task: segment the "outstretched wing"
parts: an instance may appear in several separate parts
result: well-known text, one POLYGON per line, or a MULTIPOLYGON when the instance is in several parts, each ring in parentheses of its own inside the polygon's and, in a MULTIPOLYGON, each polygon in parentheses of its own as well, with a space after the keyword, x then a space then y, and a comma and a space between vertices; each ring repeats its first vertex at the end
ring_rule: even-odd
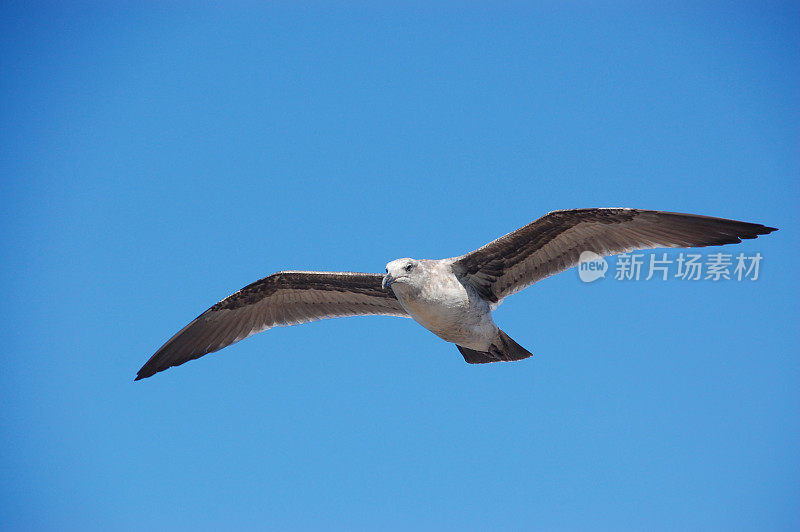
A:
POLYGON ((635 209, 613 208, 597 208, 553 211, 529 224, 463 256, 453 259, 453 271, 459 278, 472 284, 486 300, 495 306, 504 298, 534 283, 578 264, 582 251, 591 251, 601 256, 626 252, 636 249, 667 247, 701 247, 741 242, 777 230, 764 225, 697 215, 635 209))
POLYGON ((381 288, 382 274, 343 272, 314 272, 284 271, 268 276, 245 287, 214 305, 178 332, 159 349, 138 372, 136 380, 149 377, 172 366, 176 366, 218 350, 271 327, 292 325, 327 318, 362 315, 387 315, 408 317, 391 290, 381 288))

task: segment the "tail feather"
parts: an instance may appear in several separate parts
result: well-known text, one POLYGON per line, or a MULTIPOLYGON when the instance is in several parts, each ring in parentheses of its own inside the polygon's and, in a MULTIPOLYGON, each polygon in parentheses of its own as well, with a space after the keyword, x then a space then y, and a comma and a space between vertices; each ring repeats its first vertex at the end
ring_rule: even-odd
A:
POLYGON ((532 354, 518 344, 505 333, 501 329, 488 351, 483 352, 456 345, 466 362, 473 364, 488 363, 492 362, 521 360, 532 356, 532 354))

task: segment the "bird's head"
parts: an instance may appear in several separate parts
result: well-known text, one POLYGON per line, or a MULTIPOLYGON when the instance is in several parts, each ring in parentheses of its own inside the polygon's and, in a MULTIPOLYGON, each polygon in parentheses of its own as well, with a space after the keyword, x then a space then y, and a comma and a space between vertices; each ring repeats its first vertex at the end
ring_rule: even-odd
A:
POLYGON ((389 262, 386 266, 386 274, 383 279, 382 284, 383 288, 388 288, 395 284, 406 286, 415 286, 421 279, 422 262, 418 260, 410 258, 402 258, 389 262))

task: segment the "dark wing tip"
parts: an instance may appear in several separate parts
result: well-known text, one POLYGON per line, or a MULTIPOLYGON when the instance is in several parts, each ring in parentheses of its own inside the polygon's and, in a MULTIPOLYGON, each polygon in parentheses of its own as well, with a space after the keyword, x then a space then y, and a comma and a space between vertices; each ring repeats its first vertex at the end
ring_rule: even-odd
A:
POLYGON ((133 382, 138 381, 152 376, 159 372, 169 368, 172 364, 168 362, 165 363, 165 359, 162 355, 164 348, 168 346, 169 342, 156 352, 142 367, 137 373, 137 375, 133 382))
POLYGON ((754 239, 759 236, 769 234, 773 232, 778 230, 777 228, 765 226, 761 224, 752 224, 748 223, 746 228, 738 233, 736 236, 740 239, 754 239))
POLYGON ((143 368, 138 371, 136 378, 135 376, 134 382, 137 381, 147 378, 155 374, 157 372, 153 371, 146 371, 144 366, 143 368))
POLYGON ((759 236, 766 235, 778 230, 777 228, 770 227, 759 224, 730 220, 739 227, 733 226, 730 231, 726 230, 708 239, 708 241, 701 244, 697 244, 692 247, 701 247, 741 243, 744 240, 750 240, 755 239, 759 236))
POLYGON ((198 358, 211 351, 210 349, 198 350, 192 348, 191 344, 187 346, 185 341, 187 338, 182 334, 190 327, 187 326, 161 347, 142 367, 138 372, 134 381, 136 381, 150 377, 171 367, 180 365, 191 360, 198 358))
POLYGON ((206 354, 219 350, 221 347, 196 350, 190 348, 186 349, 182 349, 185 345, 174 346, 173 342, 174 338, 161 347, 137 373, 135 381, 147 378, 172 367, 179 366, 185 363, 203 356, 206 354))
MULTIPOLYGON (((739 243, 745 240, 755 239, 760 236, 769 234, 779 229, 760 224, 730 219, 665 212, 661 211, 656 214, 663 216, 663 221, 667 223, 669 229, 673 229, 686 234, 681 236, 688 236, 687 243, 672 243, 671 247, 704 247, 739 243)), ((654 224, 662 223, 658 217, 649 221, 654 224)), ((642 215, 649 216, 652 211, 639 211, 642 215)))
POLYGON ((203 318, 214 311, 212 307, 179 331, 155 352, 137 373, 135 381, 150 377, 171 367, 178 366, 188 361, 193 360, 220 349, 232 342, 223 342, 224 338, 219 338, 218 329, 205 327, 209 322, 203 318))
POLYGON ((150 364, 153 362, 152 357, 137 373, 137 375, 134 380, 134 382, 150 377, 157 373, 157 372, 162 371, 168 367, 160 368, 155 367, 155 364, 150 364))

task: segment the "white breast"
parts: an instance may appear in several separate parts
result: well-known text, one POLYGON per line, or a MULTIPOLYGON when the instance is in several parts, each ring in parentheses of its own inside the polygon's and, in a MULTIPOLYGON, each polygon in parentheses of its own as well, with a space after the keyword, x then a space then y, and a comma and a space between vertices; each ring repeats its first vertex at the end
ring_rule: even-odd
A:
POLYGON ((433 271, 421 288, 416 290, 404 285, 393 286, 394 291, 405 310, 418 322, 444 340, 474 349, 487 350, 498 329, 492 320, 489 304, 473 290, 469 290, 450 272, 433 271))

